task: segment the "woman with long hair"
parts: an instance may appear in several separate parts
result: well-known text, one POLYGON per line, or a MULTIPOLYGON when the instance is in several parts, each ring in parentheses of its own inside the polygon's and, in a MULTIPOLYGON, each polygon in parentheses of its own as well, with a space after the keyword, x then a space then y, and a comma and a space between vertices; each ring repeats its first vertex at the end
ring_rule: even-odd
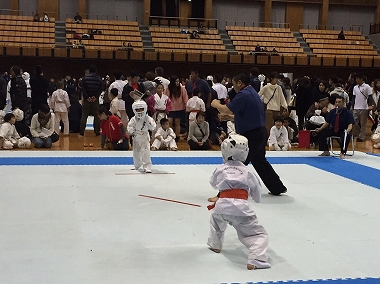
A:
POLYGON ((176 136, 176 141, 179 141, 181 119, 186 119, 186 105, 188 100, 188 96, 185 88, 180 83, 178 76, 172 75, 170 78, 170 82, 167 89, 165 89, 164 94, 169 97, 172 103, 172 107, 168 114, 168 118, 170 127, 174 129, 176 136), (172 126, 174 121, 174 127, 172 126))

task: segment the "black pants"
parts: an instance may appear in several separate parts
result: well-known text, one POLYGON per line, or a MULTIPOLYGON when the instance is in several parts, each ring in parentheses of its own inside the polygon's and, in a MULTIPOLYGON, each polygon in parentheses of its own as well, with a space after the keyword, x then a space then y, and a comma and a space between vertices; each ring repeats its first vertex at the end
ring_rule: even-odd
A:
POLYGON ((192 140, 188 140, 188 143, 190 147, 190 150, 208 150, 210 149, 210 145, 208 141, 204 142, 202 146, 200 146, 195 142, 192 140))
POLYGON ((247 165, 251 162, 251 163, 263 182, 270 192, 274 195, 279 195, 287 190, 269 162, 267 161, 265 155, 267 150, 265 149, 268 137, 267 135, 267 131, 265 127, 261 127, 241 134, 248 139, 249 153, 247 159, 244 164, 247 165))
POLYGON ((340 137, 340 141, 339 142, 341 150, 341 153, 345 155, 352 136, 351 134, 348 134, 344 131, 340 131, 336 132, 331 128, 326 128, 324 129, 318 133, 319 145, 319 150, 322 151, 329 151, 328 138, 332 136, 336 136, 340 137))
POLYGON ((114 150, 129 150, 129 143, 127 138, 125 138, 122 143, 116 143, 119 141, 111 141, 111 142, 113 146, 114 150))

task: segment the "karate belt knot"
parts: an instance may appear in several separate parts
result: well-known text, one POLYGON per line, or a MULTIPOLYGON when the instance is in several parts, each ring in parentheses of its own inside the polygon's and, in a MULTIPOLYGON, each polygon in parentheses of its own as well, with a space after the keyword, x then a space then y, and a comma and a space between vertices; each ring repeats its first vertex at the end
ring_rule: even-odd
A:
MULTIPOLYGON (((246 190, 242 189, 232 189, 228 190, 222 191, 220 193, 220 197, 218 198, 229 198, 242 199, 247 200, 248 198, 248 193, 246 190)), ((216 204, 216 202, 212 204, 207 206, 208 210, 210 210, 214 208, 216 204)))

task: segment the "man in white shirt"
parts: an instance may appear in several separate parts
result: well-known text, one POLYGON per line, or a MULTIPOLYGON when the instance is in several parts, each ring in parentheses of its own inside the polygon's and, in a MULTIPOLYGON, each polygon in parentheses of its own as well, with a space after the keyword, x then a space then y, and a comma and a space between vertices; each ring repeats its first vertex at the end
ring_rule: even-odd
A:
POLYGON ((222 84, 222 79, 221 75, 217 74, 215 74, 213 78, 214 85, 212 87, 216 92, 218 96, 218 100, 222 100, 224 101, 227 97, 227 88, 222 84))
POLYGON ((164 87, 164 89, 168 88, 168 86, 170 82, 169 80, 163 77, 164 71, 165 70, 161 67, 157 67, 155 70, 156 78, 153 80, 160 80, 164 87))
POLYGON ((118 90, 118 111, 121 117, 121 121, 126 128, 128 124, 128 117, 126 113, 125 105, 125 101, 122 98, 122 93, 124 86, 128 83, 125 81, 121 80, 122 74, 121 70, 116 69, 115 71, 114 69, 114 76, 115 80, 110 86, 108 90, 109 94, 114 87, 118 90))
POLYGON ((358 137, 356 141, 358 142, 362 142, 365 140, 366 132, 366 122, 367 124, 369 110, 371 110, 373 106, 372 107, 373 102, 372 95, 372 89, 369 85, 364 82, 364 75, 358 73, 355 78, 357 85, 353 89, 353 112, 355 123, 360 126, 360 131, 358 137))

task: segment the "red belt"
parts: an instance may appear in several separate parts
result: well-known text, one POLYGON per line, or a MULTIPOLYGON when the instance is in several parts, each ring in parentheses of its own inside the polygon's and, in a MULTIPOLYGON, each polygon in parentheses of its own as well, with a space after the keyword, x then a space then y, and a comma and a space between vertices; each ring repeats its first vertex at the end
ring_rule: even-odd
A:
MULTIPOLYGON (((246 190, 242 189, 231 189, 229 190, 221 191, 220 193, 220 197, 218 198, 231 198, 247 200, 248 198, 248 193, 246 190)), ((210 210, 214 208, 216 204, 216 202, 212 204, 207 206, 208 210, 210 210)))

